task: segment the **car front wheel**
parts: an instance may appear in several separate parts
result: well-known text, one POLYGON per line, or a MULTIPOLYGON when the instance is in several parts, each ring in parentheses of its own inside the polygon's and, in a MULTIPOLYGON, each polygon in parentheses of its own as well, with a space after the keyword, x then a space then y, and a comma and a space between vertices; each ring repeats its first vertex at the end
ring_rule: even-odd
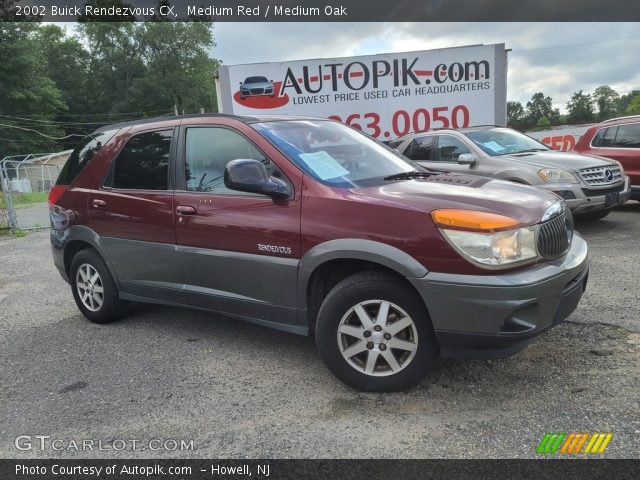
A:
POLYGON ((439 352, 425 306, 410 286, 392 275, 382 272, 373 271, 356 274, 340 282, 329 292, 320 309, 316 327, 316 341, 320 355, 334 375, 347 384, 357 389, 367 391, 394 391, 407 389, 416 384, 433 368, 439 352))

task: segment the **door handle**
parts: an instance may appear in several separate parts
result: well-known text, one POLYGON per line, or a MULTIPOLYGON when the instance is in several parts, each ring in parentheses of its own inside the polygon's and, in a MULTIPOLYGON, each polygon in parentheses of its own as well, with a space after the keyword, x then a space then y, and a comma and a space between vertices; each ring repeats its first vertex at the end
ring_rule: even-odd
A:
POLYGON ((196 215, 196 210, 195 208, 191 206, 186 206, 180 205, 176 207, 176 213, 179 215, 196 215))
POLYGON ((96 208, 102 208, 107 206, 105 205, 107 205, 105 201, 98 199, 94 199, 93 202, 93 207, 96 208))

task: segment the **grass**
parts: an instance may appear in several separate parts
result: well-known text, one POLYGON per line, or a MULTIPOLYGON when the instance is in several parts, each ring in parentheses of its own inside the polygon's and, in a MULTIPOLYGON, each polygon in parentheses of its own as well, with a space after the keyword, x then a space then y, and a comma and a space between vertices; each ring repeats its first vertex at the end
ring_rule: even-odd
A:
MULTIPOLYGON (((30 193, 15 193, 11 194, 11 200, 14 207, 18 207, 20 206, 40 203, 44 203, 48 201, 48 192, 32 192, 30 193)), ((6 206, 4 194, 3 192, 0 196, 0 209, 6 209, 6 206)))
POLYGON ((0 237, 9 236, 13 235, 17 237, 23 237, 27 236, 28 232, 24 230, 19 229, 14 233, 13 234, 9 228, 0 228, 0 237))

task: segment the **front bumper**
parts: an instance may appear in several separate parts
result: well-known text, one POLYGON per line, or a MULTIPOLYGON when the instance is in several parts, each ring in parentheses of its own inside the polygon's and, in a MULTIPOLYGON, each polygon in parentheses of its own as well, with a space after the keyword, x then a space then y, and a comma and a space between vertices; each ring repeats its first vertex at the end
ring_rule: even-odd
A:
POLYGON ((589 265, 587 243, 576 233, 570 249, 564 258, 554 262, 536 265, 523 271, 499 275, 462 275, 431 272, 424 277, 409 279, 422 297, 428 309, 439 345, 442 357, 473 358, 501 358, 515 353, 525 347, 533 338, 566 319, 575 309, 586 287, 589 265))
POLYGON ((582 183, 578 184, 563 184, 545 185, 543 188, 556 194, 563 198, 574 214, 593 212, 614 207, 627 201, 631 196, 631 189, 629 176, 625 176, 624 181, 615 185, 609 185, 605 187, 593 187, 582 183))

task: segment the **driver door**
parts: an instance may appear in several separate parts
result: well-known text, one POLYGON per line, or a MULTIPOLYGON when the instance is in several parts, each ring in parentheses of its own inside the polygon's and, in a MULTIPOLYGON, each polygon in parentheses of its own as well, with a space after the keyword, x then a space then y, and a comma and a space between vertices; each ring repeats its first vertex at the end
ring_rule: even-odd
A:
POLYGON ((177 175, 183 185, 175 192, 177 252, 184 270, 184 291, 192 305, 250 318, 291 323, 295 317, 297 272, 300 255, 300 188, 302 178, 288 179, 248 136, 251 132, 241 132, 223 125, 182 125, 181 132, 179 171, 177 175), (290 183, 296 192, 291 200, 275 200, 268 196, 229 190, 224 184, 224 169, 229 161, 240 158, 259 160, 265 164, 269 173, 290 183))

